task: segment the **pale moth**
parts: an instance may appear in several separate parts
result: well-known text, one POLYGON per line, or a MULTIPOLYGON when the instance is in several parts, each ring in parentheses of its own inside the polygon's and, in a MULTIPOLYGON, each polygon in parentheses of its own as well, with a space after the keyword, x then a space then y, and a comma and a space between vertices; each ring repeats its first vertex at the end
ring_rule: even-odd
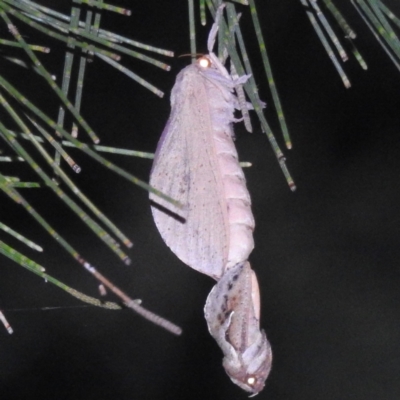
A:
POLYGON ((232 90, 247 80, 248 76, 234 79, 212 51, 218 28, 218 21, 222 14, 223 6, 218 9, 216 20, 211 30, 208 41, 209 54, 183 69, 178 75, 171 93, 171 114, 158 144, 150 177, 151 185, 184 205, 184 211, 179 210, 169 203, 150 193, 153 216, 157 227, 164 241, 181 260, 194 269, 210 276, 218 281, 207 298, 205 314, 209 330, 224 354, 223 365, 231 380, 243 389, 254 394, 262 390, 271 367, 272 353, 264 331, 259 327, 260 311, 259 287, 256 276, 247 260, 254 246, 253 236, 254 220, 251 209, 251 201, 233 140, 234 109, 238 107, 238 101, 232 90))

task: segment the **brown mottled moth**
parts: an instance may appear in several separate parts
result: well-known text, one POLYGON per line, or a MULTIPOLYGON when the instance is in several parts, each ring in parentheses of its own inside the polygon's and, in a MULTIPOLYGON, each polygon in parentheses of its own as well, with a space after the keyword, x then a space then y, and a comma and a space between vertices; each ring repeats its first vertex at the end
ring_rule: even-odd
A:
POLYGON ((256 276, 247 260, 254 246, 253 237, 254 221, 251 209, 251 201, 233 140, 234 109, 238 107, 238 100, 232 91, 247 80, 248 76, 234 79, 212 51, 223 6, 218 9, 216 21, 211 30, 208 41, 209 55, 183 69, 178 75, 171 94, 171 114, 157 147, 150 180, 152 186, 185 205, 185 211, 179 211, 169 203, 150 193, 153 217, 163 239, 175 254, 185 263, 194 269, 210 276, 218 281, 209 295, 205 307, 205 316, 210 332, 224 353, 223 365, 231 380, 243 389, 254 394, 262 390, 271 367, 272 353, 264 331, 259 327, 260 311, 259 287, 256 276))

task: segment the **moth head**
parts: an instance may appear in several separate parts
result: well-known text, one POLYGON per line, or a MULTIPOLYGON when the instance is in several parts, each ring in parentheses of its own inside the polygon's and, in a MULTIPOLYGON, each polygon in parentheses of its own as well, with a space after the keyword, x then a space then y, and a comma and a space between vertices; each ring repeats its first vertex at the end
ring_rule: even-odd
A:
POLYGON ((234 383, 242 389, 254 395, 258 394, 258 393, 264 389, 265 383, 270 371, 270 367, 265 368, 265 366, 258 371, 250 374, 243 370, 239 371, 231 371, 226 368, 226 371, 233 383, 234 383))
POLYGON ((212 63, 209 57, 207 56, 201 56, 197 61, 198 65, 203 69, 207 69, 211 67, 212 63))
POLYGON ((242 389, 255 395, 259 393, 264 388, 265 382, 270 372, 272 361, 272 355, 271 348, 266 338, 264 331, 260 331, 259 341, 250 346, 242 353, 236 352, 235 357, 225 357, 223 363, 225 369, 231 380, 242 389))

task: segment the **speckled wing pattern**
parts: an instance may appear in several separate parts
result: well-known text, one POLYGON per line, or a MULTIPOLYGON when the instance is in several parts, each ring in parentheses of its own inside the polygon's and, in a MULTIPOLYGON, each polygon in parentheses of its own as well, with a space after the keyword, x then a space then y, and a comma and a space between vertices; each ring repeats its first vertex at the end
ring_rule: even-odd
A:
POLYGON ((245 262, 238 264, 227 271, 225 273, 214 287, 208 296, 204 311, 210 333, 217 342, 224 354, 223 365, 232 381, 246 391, 253 393, 257 393, 262 390, 271 368, 272 358, 272 351, 264 331, 259 329, 260 308, 259 290, 256 276, 249 263, 245 262))
POLYGON ((164 241, 183 262, 193 268, 216 279, 222 275, 227 261, 229 240, 227 209, 223 186, 212 136, 212 125, 210 119, 210 106, 204 79, 195 63, 180 71, 171 94, 171 115, 158 144, 150 179, 150 185, 182 203, 187 208, 182 211, 156 196, 151 194, 153 218, 164 241))

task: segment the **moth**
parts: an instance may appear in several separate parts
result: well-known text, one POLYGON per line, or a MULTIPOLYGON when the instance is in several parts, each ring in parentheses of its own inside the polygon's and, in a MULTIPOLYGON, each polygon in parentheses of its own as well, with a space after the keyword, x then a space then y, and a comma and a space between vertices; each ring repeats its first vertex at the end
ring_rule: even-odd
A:
POLYGON ((259 291, 257 279, 247 260, 254 246, 253 233, 255 224, 251 208, 251 201, 233 140, 234 109, 240 107, 233 90, 247 81, 248 75, 233 79, 225 67, 212 51, 224 4, 218 10, 215 22, 210 32, 208 43, 209 54, 183 69, 178 75, 171 93, 171 114, 158 144, 150 176, 150 185, 182 203, 185 207, 184 211, 179 210, 166 201, 150 193, 153 218, 164 241, 183 262, 192 268, 213 278, 218 281, 208 297, 205 309, 205 314, 210 332, 224 353, 223 364, 232 381, 251 393, 258 393, 263 387, 271 366, 271 349, 264 332, 259 328, 259 291))
POLYGON ((205 317, 211 334, 217 342, 224 354, 223 366, 233 382, 243 389, 252 393, 257 393, 263 389, 264 383, 270 372, 272 360, 272 352, 264 331, 259 328, 260 310, 260 303, 258 283, 256 276, 249 263, 245 262, 238 264, 227 271, 213 288, 207 299, 205 307, 205 317))

